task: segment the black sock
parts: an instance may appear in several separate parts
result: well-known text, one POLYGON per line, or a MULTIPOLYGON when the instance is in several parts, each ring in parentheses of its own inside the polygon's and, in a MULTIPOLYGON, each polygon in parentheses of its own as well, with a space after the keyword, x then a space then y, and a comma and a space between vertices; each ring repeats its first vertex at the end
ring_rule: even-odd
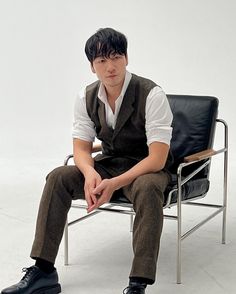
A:
POLYGON ((53 272, 55 268, 54 269, 54 264, 50 262, 40 258, 36 258, 35 266, 39 267, 40 269, 41 270, 46 273, 49 274, 53 272))
POLYGON ((129 279, 130 281, 130 285, 131 283, 144 284, 145 286, 150 283, 150 280, 146 278, 138 277, 130 277, 129 279))

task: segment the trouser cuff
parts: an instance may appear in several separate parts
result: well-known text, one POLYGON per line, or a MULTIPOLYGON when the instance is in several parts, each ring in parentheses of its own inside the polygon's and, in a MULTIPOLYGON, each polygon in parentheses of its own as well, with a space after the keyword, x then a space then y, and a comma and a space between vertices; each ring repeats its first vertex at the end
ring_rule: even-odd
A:
POLYGON ((132 269, 129 277, 131 278, 134 277, 138 277, 147 279, 147 284, 152 284, 155 282, 156 272, 156 263, 151 258, 147 259, 139 258, 135 258, 133 262, 132 269))

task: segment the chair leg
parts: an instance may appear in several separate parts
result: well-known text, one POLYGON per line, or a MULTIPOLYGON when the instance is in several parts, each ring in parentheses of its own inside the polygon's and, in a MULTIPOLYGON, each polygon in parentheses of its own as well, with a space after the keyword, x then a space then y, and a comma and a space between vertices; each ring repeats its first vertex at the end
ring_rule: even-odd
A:
POLYGON ((64 264, 65 266, 69 264, 68 259, 68 219, 67 217, 64 231, 64 264))
POLYGON ((182 202, 182 197, 181 174, 181 170, 178 170, 178 190, 177 209, 177 284, 181 284, 181 269, 182 265, 181 252, 181 246, 182 228, 182 205, 181 200, 182 202))
POLYGON ((227 203, 227 175, 225 175, 224 184, 224 193, 223 191, 224 196, 223 201, 224 208, 223 212, 222 225, 222 244, 225 244, 226 242, 226 219, 227 203))
POLYGON ((222 244, 226 244, 226 207, 223 212, 223 217, 222 232, 222 244))
POLYGON ((228 127, 227 123, 223 120, 217 120, 222 123, 223 123, 224 127, 224 145, 225 149, 224 156, 224 174, 223 193, 223 204, 224 208, 223 213, 222 234, 222 244, 225 244, 226 242, 226 220, 227 202, 227 198, 228 180, 228 127))
MULTIPOLYGON (((133 228, 134 216, 132 213, 130 216, 130 232, 132 233, 133 232, 133 228)), ((131 210, 132 210, 132 209, 131 208, 131 210)))
POLYGON ((177 233, 177 279, 176 283, 179 284, 181 284, 181 266, 182 268, 181 259, 181 219, 179 215, 178 217, 178 221, 177 219, 178 224, 177 233))
MULTIPOLYGON (((223 214, 222 234, 222 244, 225 244, 226 242, 226 220, 227 202, 227 189, 228 183, 227 185, 228 179, 228 151, 226 151, 224 155, 224 175, 223 192, 223 203, 224 207, 223 214)), ((228 148, 228 138, 225 139, 226 143, 226 148, 228 148)))

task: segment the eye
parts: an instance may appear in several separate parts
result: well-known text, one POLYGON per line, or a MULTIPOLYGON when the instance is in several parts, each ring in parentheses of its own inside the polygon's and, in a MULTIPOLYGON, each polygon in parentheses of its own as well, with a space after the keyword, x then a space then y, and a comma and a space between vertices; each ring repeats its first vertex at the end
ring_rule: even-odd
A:
POLYGON ((106 59, 101 57, 95 59, 95 63, 100 64, 104 63, 105 61, 106 63, 106 59))
POLYGON ((118 54, 117 54, 113 57, 116 59, 120 59, 122 56, 118 54))
POLYGON ((106 60, 102 58, 99 60, 99 63, 104 63, 106 60))

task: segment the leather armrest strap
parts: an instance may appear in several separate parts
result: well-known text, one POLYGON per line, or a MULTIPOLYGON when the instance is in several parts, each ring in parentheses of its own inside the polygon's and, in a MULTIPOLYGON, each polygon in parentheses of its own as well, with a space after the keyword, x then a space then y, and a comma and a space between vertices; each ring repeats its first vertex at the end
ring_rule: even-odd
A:
POLYGON ((204 159, 206 159, 216 154, 216 152, 212 149, 208 149, 203 151, 187 156, 188 157, 184 157, 184 162, 189 163, 189 162, 198 161, 204 159))

